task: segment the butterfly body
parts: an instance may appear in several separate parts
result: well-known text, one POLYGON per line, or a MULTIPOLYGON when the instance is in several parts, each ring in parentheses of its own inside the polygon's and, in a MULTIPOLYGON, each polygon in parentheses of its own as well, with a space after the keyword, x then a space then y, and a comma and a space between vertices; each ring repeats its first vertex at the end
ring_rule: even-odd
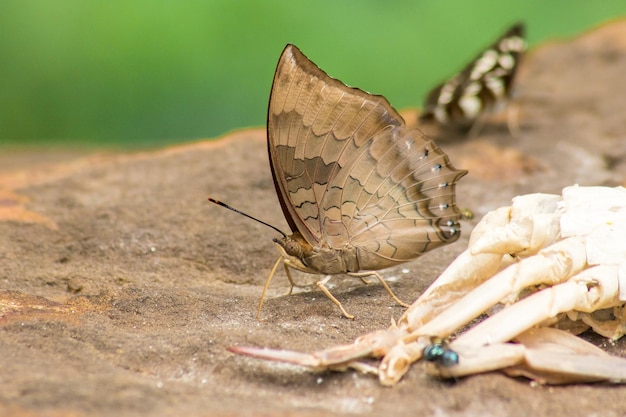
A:
POLYGON ((271 169, 279 201, 293 234, 275 240, 287 266, 306 272, 327 275, 368 273, 412 260, 429 250, 454 241, 460 236, 459 213, 455 203, 455 182, 467 172, 454 169, 444 153, 418 130, 408 128, 402 118, 383 97, 352 88, 330 77, 307 58, 294 45, 288 45, 281 55, 274 78, 268 113, 268 148, 271 169))
POLYGON ((298 231, 291 235, 280 239, 273 239, 278 246, 282 256, 290 261, 290 266, 301 271, 316 274, 331 275, 351 273, 361 271, 357 253, 357 249, 348 245, 340 249, 319 246, 314 247, 307 243, 298 231))

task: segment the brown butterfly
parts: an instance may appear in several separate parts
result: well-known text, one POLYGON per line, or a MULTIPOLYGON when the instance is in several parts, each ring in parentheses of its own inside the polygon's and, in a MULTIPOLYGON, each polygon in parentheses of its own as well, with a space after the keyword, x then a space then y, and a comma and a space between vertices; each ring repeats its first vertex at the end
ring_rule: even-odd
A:
POLYGON ((510 98, 513 82, 523 54, 526 49, 526 43, 524 39, 525 27, 521 22, 510 27, 498 40, 473 60, 458 74, 431 90, 427 96, 423 111, 420 116, 420 121, 434 121, 444 127, 459 127, 466 128, 472 126, 482 115, 499 107, 510 98))
MULTIPOLYGON (((455 183, 467 172, 454 169, 445 154, 418 130, 407 128, 403 119, 382 96, 372 95, 330 77, 292 45, 287 45, 279 60, 272 87, 267 120, 268 149, 271 169, 278 198, 292 234, 274 240, 281 254, 267 280, 259 306, 259 315, 265 293, 281 262, 293 287, 289 268, 313 274, 332 275, 342 274, 362 278, 372 275, 378 279, 397 302, 404 305, 375 271, 413 260, 425 252, 456 240, 460 237, 459 212, 455 203, 455 183)), ((353 318, 327 289, 324 280, 316 284, 338 306, 346 317, 353 318)))

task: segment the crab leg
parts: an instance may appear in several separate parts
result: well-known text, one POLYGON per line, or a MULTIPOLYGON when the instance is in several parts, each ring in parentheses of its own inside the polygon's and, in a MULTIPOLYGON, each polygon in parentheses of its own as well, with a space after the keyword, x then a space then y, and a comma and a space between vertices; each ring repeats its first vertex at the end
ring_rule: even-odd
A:
POLYGON ((501 263, 502 254, 487 253, 473 254, 466 249, 442 274, 409 308, 398 321, 399 325, 409 328, 418 328, 429 321, 467 293, 468 288, 474 288, 496 273, 501 263), (462 270, 462 274, 456 273, 462 270))
POLYGON ((514 198, 512 206, 503 207, 487 213, 474 229, 470 237, 469 249, 462 253, 437 279, 404 314, 398 322, 400 326, 415 329, 424 324, 466 294, 469 288, 475 288, 493 276, 502 266, 505 255, 513 254, 523 256, 533 255, 549 243, 553 241, 560 231, 559 218, 555 211, 560 196, 549 194, 531 194, 514 198))
POLYGON ((617 306, 613 308, 612 314, 615 319, 611 320, 596 320, 591 313, 572 312, 568 312, 568 317, 572 320, 579 320, 592 328, 597 333, 611 340, 617 340, 626 334, 626 308, 623 304, 622 306, 617 306))
POLYGON ((467 294, 435 318, 413 332, 416 335, 420 335, 446 337, 484 312, 511 294, 516 294, 525 288, 541 284, 555 284, 565 281, 582 270, 586 265, 585 249, 584 245, 579 239, 571 238, 559 242, 542 251, 537 255, 523 260, 502 271, 467 294))
POLYGON ((450 348, 460 355, 459 364, 448 368, 439 367, 439 373, 446 377, 459 376, 489 371, 520 364, 524 365, 518 373, 541 375, 540 379, 553 383, 560 381, 569 382, 575 377, 579 380, 626 380, 626 361, 620 358, 614 358, 597 348, 584 348, 582 339, 572 336, 567 347, 562 335, 559 341, 559 347, 555 350, 553 341, 551 347, 530 348, 532 344, 537 345, 540 341, 529 339, 528 333, 532 327, 563 312, 572 311, 589 312, 621 304, 618 295, 618 266, 599 266, 583 271, 567 282, 542 290, 508 307, 469 330, 450 344, 450 348), (518 345, 504 343, 515 338, 524 344, 518 345), (597 356, 603 356, 603 360, 598 360, 597 356))
MULTIPOLYGON (((540 284, 555 284, 565 281, 582 270, 586 265, 585 246, 579 238, 568 238, 540 251, 538 255, 527 258, 503 270, 464 296, 421 327, 413 328, 411 323, 406 327, 413 331, 404 339, 405 343, 399 343, 385 355, 380 366, 379 379, 385 385, 395 384, 406 372, 412 363, 421 358, 423 349, 429 342, 430 336, 446 337, 472 320, 511 294, 515 294, 525 288, 540 284)), ((520 333, 523 329, 518 331, 513 336, 520 333)), ((516 319, 510 321, 515 324, 516 319)))
POLYGON ((450 346, 453 350, 457 346, 469 345, 478 346, 500 342, 506 342, 528 329, 563 312, 574 311, 590 312, 621 304, 618 295, 618 266, 596 266, 580 273, 567 282, 544 289, 508 307, 469 330, 454 341, 450 346))
POLYGON ((525 363, 503 371, 512 376, 523 375, 543 383, 558 384, 574 382, 606 380, 613 382, 624 382, 626 377, 626 361, 622 358, 613 357, 603 350, 592 344, 567 332, 552 328, 536 328, 525 332, 514 339, 518 342, 522 343, 528 350, 525 355, 525 363))
POLYGON ((428 372, 432 375, 448 378, 492 371, 500 369, 510 376, 524 376, 542 383, 559 384, 579 382, 610 381, 614 383, 626 382, 626 359, 611 356, 601 349, 567 332, 551 328, 534 328, 516 336, 517 343, 499 343, 487 346, 468 348, 460 354, 459 364, 451 367, 443 367, 429 363, 428 372))

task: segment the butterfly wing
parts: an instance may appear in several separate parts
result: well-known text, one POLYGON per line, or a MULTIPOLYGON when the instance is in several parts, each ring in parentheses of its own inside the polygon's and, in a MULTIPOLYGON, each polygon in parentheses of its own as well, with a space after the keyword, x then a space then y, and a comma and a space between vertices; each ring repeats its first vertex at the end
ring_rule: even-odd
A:
POLYGON ((425 120, 435 120, 444 125, 459 125, 471 123, 486 110, 495 106, 499 102, 508 98, 510 94, 513 81, 522 56, 526 48, 525 35, 525 26, 518 22, 497 39, 498 40, 473 60, 459 73, 447 81, 439 85, 429 92, 420 119, 425 120))
POLYGON ((378 269, 409 261, 432 249, 457 240, 460 236, 459 213, 455 200, 455 184, 467 172, 454 169, 444 153, 418 130, 399 126, 389 126, 378 131, 346 165, 331 182, 327 199, 323 204, 324 212, 333 214, 325 219, 328 240, 334 247, 345 237, 351 246, 358 248, 359 263, 362 269, 378 269), (338 200, 342 201, 340 213, 341 225, 333 220, 339 215, 332 202, 338 200), (336 235, 329 235, 332 230, 336 235))
POLYGON ((274 79, 268 113, 268 145, 273 176, 283 211, 293 231, 298 231, 312 246, 339 249, 357 247, 361 269, 378 269, 415 258, 425 251, 458 237, 458 213, 454 201, 454 183, 466 172, 453 169, 445 154, 417 130, 406 128, 404 121, 385 99, 345 85, 327 75, 292 45, 288 45, 281 56, 274 79))
POLYGON ((267 124, 270 161, 274 181, 284 214, 293 232, 298 230, 308 242, 315 246, 321 242, 323 226, 321 207, 330 180, 340 169, 346 158, 374 135, 381 125, 399 124, 397 119, 402 120, 384 98, 367 94, 361 90, 350 88, 339 81, 330 77, 307 58, 294 45, 287 45, 280 58, 274 78, 270 99, 267 124), (375 113, 380 117, 370 117, 375 113))

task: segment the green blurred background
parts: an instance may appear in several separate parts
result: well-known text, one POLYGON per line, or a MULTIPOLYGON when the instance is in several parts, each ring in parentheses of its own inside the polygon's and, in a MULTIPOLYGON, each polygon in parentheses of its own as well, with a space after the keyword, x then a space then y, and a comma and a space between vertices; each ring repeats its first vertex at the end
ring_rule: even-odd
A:
POLYGON ((293 43, 331 75, 368 91, 385 95, 397 109, 420 105, 428 89, 455 72, 513 22, 526 21, 530 47, 545 40, 570 37, 607 20, 626 15, 626 1, 534 0, 494 1, 434 0, 319 0, 308 2, 292 0, 258 1, 74 0, 0 0, 0 144, 50 144, 131 147, 152 147, 170 143, 218 136, 236 128, 263 125, 272 77, 278 56, 287 42, 293 43))

